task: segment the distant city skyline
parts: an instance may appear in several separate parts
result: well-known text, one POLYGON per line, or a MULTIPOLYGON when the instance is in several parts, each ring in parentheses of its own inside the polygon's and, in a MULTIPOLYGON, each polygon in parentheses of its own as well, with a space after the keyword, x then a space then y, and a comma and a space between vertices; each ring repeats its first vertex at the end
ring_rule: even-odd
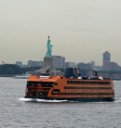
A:
MULTIPOLYGON (((31 59, 24 61, 16 59, 18 60, 15 60, 15 62, 6 62, 2 60, 1 63, 2 64, 11 64, 9 63, 14 64, 18 61, 23 62, 21 63, 26 65, 28 62, 29 61, 44 61, 43 58, 45 57, 39 59, 37 60, 38 59, 34 60, 36 59, 31 59)), ((91 61, 94 61, 95 65, 98 66, 103 66, 103 52, 101 56, 102 57, 101 60, 101 64, 97 65, 99 64, 96 64, 95 60, 83 61, 84 60, 77 62, 76 62, 72 60, 67 60, 65 56, 64 55, 66 62, 71 62, 73 63, 74 62, 76 64, 77 64, 81 62, 84 63, 91 63, 91 61)), ((112 62, 116 62, 120 67, 121 65, 119 63, 114 60, 113 61, 111 56, 111 58, 112 62)), ((55 56, 62 56, 60 55, 52 55, 55 56)), ((107 51, 103 51, 106 52, 107 52, 107 51)), ((108 52, 109 52, 110 51, 108 51, 108 52)), ((111 53, 111 55, 112 55, 112 54, 111 53)))
POLYGON ((88 68, 90 67, 92 69, 100 70, 104 70, 108 71, 111 70, 120 71, 121 69, 121 65, 120 65, 116 62, 115 61, 111 61, 111 53, 108 51, 104 51, 102 55, 103 57, 102 59, 103 65, 99 66, 101 65, 97 65, 96 66, 95 61, 88 62, 86 63, 82 61, 77 63, 76 63, 73 61, 65 61, 65 57, 60 55, 58 56, 59 55, 50 56, 49 62, 47 61, 48 59, 45 59, 46 57, 44 59, 44 60, 37 61, 33 60, 28 60, 27 64, 23 64, 23 62, 21 61, 16 61, 16 63, 14 63, 21 67, 27 67, 25 66, 32 67, 41 66, 39 67, 47 66, 48 68, 47 64, 50 65, 52 65, 54 69, 55 68, 60 68, 77 67, 81 65, 81 69, 83 65, 83 68, 88 67, 88 68), (54 61, 51 63, 50 63, 51 61, 50 60, 54 61), (44 62, 44 66, 43 64, 44 62))
POLYGON ((66 61, 70 61, 78 63, 81 62, 88 62, 95 61, 96 65, 102 66, 102 56, 103 52, 108 51, 111 53, 111 60, 121 65, 120 49, 121 41, 121 16, 120 18, 121 10, 121 1, 119 0, 113 1, 115 0, 103 0, 99 1, 95 0, 75 0, 77 1, 71 0, 63 0, 59 1, 55 0, 52 1, 48 0, 35 0, 37 1, 32 0, 26 1, 28 0, 19 0, 21 1, 12 0, 8 1, 0 0, 0 45, 0 64, 3 60, 6 63, 14 63, 19 60, 26 64, 28 60, 33 60, 38 61, 43 59, 46 53, 46 49, 47 37, 49 36, 52 41, 53 49, 52 55, 60 55, 65 57, 66 61))

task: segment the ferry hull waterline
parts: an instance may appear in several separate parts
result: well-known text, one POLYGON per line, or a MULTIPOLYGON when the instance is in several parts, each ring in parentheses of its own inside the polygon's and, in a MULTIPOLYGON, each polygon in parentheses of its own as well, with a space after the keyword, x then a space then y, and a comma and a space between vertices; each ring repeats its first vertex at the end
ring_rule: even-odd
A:
POLYGON ((86 79, 71 78, 67 78, 59 76, 51 76, 48 78, 42 78, 38 76, 30 76, 28 79, 26 87, 25 98, 35 98, 51 100, 68 100, 85 102, 102 101, 113 101, 114 99, 114 88, 113 81, 110 79, 97 79, 99 78, 93 79, 86 79))

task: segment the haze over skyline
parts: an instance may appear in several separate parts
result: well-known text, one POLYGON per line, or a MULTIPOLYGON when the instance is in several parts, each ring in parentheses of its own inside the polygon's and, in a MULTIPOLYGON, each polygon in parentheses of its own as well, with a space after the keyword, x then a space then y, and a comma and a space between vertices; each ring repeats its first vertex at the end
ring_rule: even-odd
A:
POLYGON ((92 60, 96 62, 96 65, 102 65, 102 56, 103 52, 108 51, 111 53, 111 61, 114 61, 121 65, 120 49, 121 45, 121 1, 119 0, 74 0, 0 0, 0 60, 6 63, 14 63, 18 60, 22 61, 23 63, 27 63, 28 60, 42 60, 45 55, 46 51, 46 46, 48 35, 52 41, 53 49, 52 55, 60 55, 65 57, 67 61, 73 61, 77 63, 80 62, 89 62, 92 60))

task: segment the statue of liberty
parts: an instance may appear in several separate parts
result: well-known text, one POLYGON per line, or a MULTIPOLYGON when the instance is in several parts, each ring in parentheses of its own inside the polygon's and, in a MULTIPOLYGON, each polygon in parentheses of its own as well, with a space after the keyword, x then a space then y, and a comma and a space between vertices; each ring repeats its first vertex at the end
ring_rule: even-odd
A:
POLYGON ((52 47, 53 45, 51 43, 50 36, 48 36, 47 47, 47 51, 45 57, 51 57, 52 53, 52 47))

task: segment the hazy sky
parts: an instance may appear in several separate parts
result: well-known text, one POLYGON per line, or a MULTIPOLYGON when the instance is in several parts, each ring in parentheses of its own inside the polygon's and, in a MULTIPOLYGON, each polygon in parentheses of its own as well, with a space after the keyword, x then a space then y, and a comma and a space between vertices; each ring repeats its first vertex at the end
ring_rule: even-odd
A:
POLYGON ((102 53, 108 50, 111 54, 111 60, 116 62, 121 66, 121 0, 0 0, 0 64, 2 60, 6 63, 14 63, 18 60, 22 61, 23 63, 27 63, 28 60, 42 60, 45 55, 46 51, 46 47, 47 39, 48 35, 50 35, 52 40, 53 48, 53 55, 60 55, 65 57, 66 61, 83 62, 89 62, 93 59, 96 63, 96 65, 102 65, 102 53))

